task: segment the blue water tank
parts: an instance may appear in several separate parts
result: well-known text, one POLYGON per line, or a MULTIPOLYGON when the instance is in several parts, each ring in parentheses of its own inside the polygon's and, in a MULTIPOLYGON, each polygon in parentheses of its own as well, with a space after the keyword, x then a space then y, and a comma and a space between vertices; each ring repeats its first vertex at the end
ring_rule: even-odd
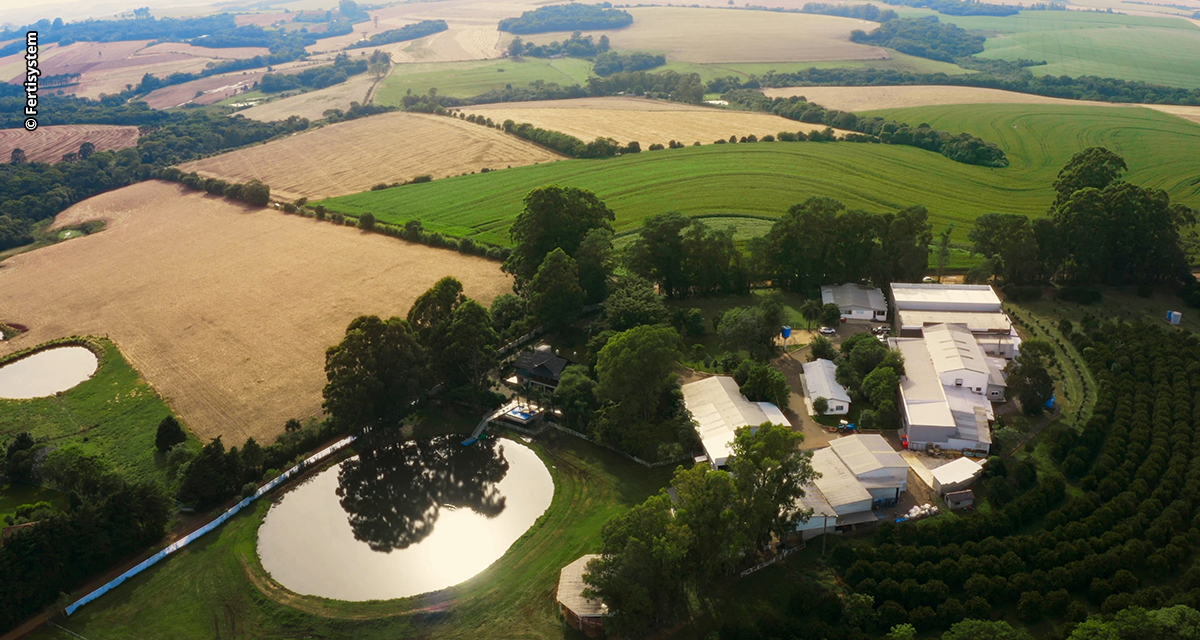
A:
POLYGON ((789 338, 792 332, 792 328, 789 326, 783 326, 781 332, 782 337, 785 339, 789 338))

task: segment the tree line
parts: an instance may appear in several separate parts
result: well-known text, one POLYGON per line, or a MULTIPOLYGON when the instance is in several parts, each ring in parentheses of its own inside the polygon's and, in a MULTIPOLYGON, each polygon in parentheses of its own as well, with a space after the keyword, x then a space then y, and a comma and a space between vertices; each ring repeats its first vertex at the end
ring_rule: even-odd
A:
POLYGON ((884 0, 886 4, 931 9, 944 15, 963 16, 994 16, 999 17, 1015 15, 1021 11, 1022 7, 1007 5, 991 4, 974 0, 884 0))
POLYGON ((1084 285, 1118 285, 1161 282, 1175 283, 1192 281, 1184 240, 1185 231, 1196 223, 1196 212, 1183 204, 1172 203, 1166 191, 1143 187, 1121 180, 1128 167, 1121 156, 1103 147, 1092 147, 1074 155, 1059 173, 1054 183, 1055 199, 1045 217, 1032 220, 1023 215, 993 213, 980 216, 968 236, 973 250, 987 259, 967 276, 979 282, 994 277, 1006 284, 1024 286, 1053 280, 1084 285))
POLYGON ((877 5, 867 4, 854 5, 818 3, 806 3, 800 12, 807 13, 846 17, 879 22, 883 22, 898 18, 896 12, 890 9, 882 10, 877 5))
POLYGON ((732 89, 722 94, 722 99, 739 108, 770 113, 794 120, 859 132, 880 143, 912 146, 939 153, 958 162, 994 167, 1007 167, 1009 163, 1005 153, 998 146, 966 133, 953 134, 933 129, 927 125, 913 127, 907 124, 878 117, 865 118, 848 111, 829 110, 822 106, 808 101, 802 96, 768 98, 760 91, 749 89, 732 89))
POLYGON ((883 23, 869 33, 862 30, 852 30, 850 38, 853 42, 891 48, 910 55, 953 63, 958 58, 971 56, 984 50, 985 37, 973 34, 955 25, 942 23, 933 15, 917 18, 897 18, 883 23))
POLYGON ((266 93, 276 93, 297 88, 319 89, 345 82, 348 77, 364 73, 368 70, 368 61, 363 58, 352 60, 346 53, 336 55, 333 64, 309 68, 294 74, 281 74, 269 73, 264 75, 258 83, 258 89, 266 93))
POLYGON ((356 42, 346 47, 348 49, 362 48, 389 44, 417 39, 447 30, 448 26, 445 20, 425 20, 399 28, 372 35, 369 39, 356 42))
POLYGON ((526 43, 519 37, 514 38, 507 50, 510 56, 515 57, 523 56, 545 58, 557 56, 568 56, 582 58, 590 58, 609 51, 610 47, 609 37, 602 35, 597 42, 591 35, 584 37, 580 31, 574 31, 570 37, 561 42, 555 41, 542 45, 526 43))
POLYGON ((547 32, 607 29, 618 29, 632 24, 633 18, 631 14, 623 10, 613 9, 611 3, 605 2, 592 5, 584 4, 549 5, 525 12, 519 17, 502 19, 499 23, 498 30, 521 35, 547 32))

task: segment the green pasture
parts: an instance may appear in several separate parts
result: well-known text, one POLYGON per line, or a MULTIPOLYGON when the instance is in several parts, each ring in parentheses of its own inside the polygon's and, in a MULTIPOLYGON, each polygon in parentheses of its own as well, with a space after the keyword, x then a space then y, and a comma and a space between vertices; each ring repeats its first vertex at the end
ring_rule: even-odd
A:
POLYGON ((96 340, 103 348, 102 364, 93 377, 69 390, 53 396, 24 400, 0 400, 0 443, 20 432, 29 431, 37 441, 56 447, 75 446, 106 461, 112 469, 131 481, 161 480, 165 461, 156 452, 154 441, 158 423, 171 412, 164 402, 125 359, 114 344, 106 340, 96 340))
POLYGON ((590 61, 573 58, 554 59, 523 58, 460 62, 400 64, 394 66, 392 73, 381 83, 376 93, 374 103, 384 105, 400 105, 403 97, 410 89, 413 94, 425 94, 434 87, 440 95, 464 98, 481 94, 494 89, 504 89, 509 83, 515 87, 522 87, 536 81, 551 82, 565 86, 586 83, 592 66, 590 61))
POLYGON ((343 196, 321 202, 331 210, 354 215, 370 212, 383 222, 422 221, 427 229, 502 245, 509 244, 508 229, 529 190, 552 183, 592 189, 616 212, 617 233, 635 230, 647 216, 673 210, 690 215, 745 215, 775 218, 792 205, 813 196, 834 197, 852 208, 885 213, 920 203, 929 209, 935 229, 955 221, 955 244, 963 245, 972 220, 985 212, 1003 212, 1042 216, 1053 199, 1051 185, 1057 173, 1074 153, 1091 145, 1104 145, 1124 155, 1131 168, 1129 179, 1140 184, 1167 189, 1176 200, 1200 207, 1200 127, 1183 119, 1142 108, 1041 105, 976 105, 903 109, 880 114, 913 123, 927 122, 940 130, 967 131, 1000 145, 1010 155, 1011 167, 996 169, 956 163, 936 153, 903 146, 844 143, 767 143, 711 145, 642 153, 601 160, 567 160, 343 196))
MULTIPOLYGON (((492 566, 466 583, 443 591, 400 600, 352 603, 283 594, 295 606, 286 606, 265 595, 251 580, 269 581, 256 556, 256 532, 270 505, 266 499, 230 520, 223 527, 60 622, 70 633, 46 626, 28 637, 36 639, 87 637, 92 640, 136 638, 321 637, 362 640, 404 637, 453 638, 564 638, 566 627, 559 621, 554 595, 561 567, 598 548, 600 527, 608 518, 637 504, 666 485, 673 470, 669 466, 651 471, 589 443, 550 430, 532 445, 547 465, 555 482, 555 495, 547 513, 492 566)), ((468 430, 473 420, 461 420, 461 427, 468 430)))

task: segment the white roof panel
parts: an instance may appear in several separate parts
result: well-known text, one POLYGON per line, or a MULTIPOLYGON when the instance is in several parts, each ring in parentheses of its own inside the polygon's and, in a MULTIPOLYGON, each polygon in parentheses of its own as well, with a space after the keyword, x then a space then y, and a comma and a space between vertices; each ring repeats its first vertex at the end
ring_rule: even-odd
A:
POLYGON ((831 361, 824 359, 820 359, 805 363, 802 366, 805 379, 805 384, 811 399, 823 397, 829 400, 840 400, 848 404, 852 402, 846 390, 836 380, 836 365, 831 361))
POLYGON ((780 410, 770 403, 753 403, 742 396, 735 380, 727 376, 715 376, 681 386, 685 404, 696 423, 702 445, 714 464, 718 466, 724 465, 732 453, 731 446, 737 429, 744 426, 756 427, 767 421, 791 426, 780 410))
POLYGON ((814 470, 822 475, 814 482, 827 502, 835 509, 864 501, 872 501, 872 496, 850 470, 831 449, 825 448, 814 451, 811 463, 814 470))
POLYGON ((898 468, 907 469, 908 465, 883 437, 877 434, 857 434, 832 440, 829 446, 855 476, 886 468, 898 468))
POLYGON ((986 357, 974 336, 969 330, 959 325, 940 324, 924 327, 923 332, 926 346, 935 370, 939 375, 951 371, 966 370, 982 373, 990 373, 986 357))
POLYGON ((864 285, 852 283, 837 285, 826 285, 821 288, 823 304, 835 304, 840 308, 859 308, 882 312, 887 310, 886 302, 880 289, 864 285))
POLYGON ((954 485, 971 480, 979 475, 983 467, 969 458, 963 457, 931 470, 934 477, 940 485, 954 485))
POLYGON ((987 285, 902 283, 891 283, 892 300, 897 310, 937 310, 988 311, 1001 312, 1002 308, 1000 301, 994 290, 987 285))

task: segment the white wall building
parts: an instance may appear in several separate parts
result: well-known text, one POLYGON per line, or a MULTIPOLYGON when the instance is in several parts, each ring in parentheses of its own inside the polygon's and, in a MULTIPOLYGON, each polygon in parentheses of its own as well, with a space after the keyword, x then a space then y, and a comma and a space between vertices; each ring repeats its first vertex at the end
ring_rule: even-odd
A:
POLYGON ((999 298, 990 285, 907 283, 892 283, 890 286, 893 305, 897 311, 909 311, 983 312, 1000 313, 1004 312, 999 298))
POLYGON ((921 337, 927 328, 941 324, 959 325, 973 333, 985 354, 1011 359, 1019 349, 1020 339, 1011 321, 1003 311, 999 298, 991 286, 982 285, 894 283, 890 286, 898 336, 904 337, 921 337))
POLYGON ((851 400, 846 389, 836 381, 836 365, 831 361, 824 359, 819 359, 814 361, 803 364, 803 388, 807 407, 810 415, 817 415, 813 403, 817 398, 825 397, 828 407, 825 415, 845 415, 850 411, 851 400))
POLYGON ((842 317, 849 320, 860 320, 886 322, 888 317, 887 304, 881 289, 859 284, 849 283, 845 284, 821 286, 822 304, 836 304, 841 311, 842 317))
POLYGON ((820 476, 811 484, 805 487, 805 497, 800 500, 800 507, 814 511, 809 520, 798 526, 797 530, 805 540, 823 533, 836 533, 856 525, 876 523, 877 519, 873 509, 892 505, 907 488, 908 465, 881 436, 859 434, 833 440, 830 447, 814 450, 811 465, 820 476))
POLYGON ((982 474, 983 466, 979 463, 969 458, 963 457, 936 468, 931 471, 934 483, 933 490, 942 495, 963 490, 971 486, 982 474))
POLYGON ((751 402, 742 395, 735 380, 728 376, 716 376, 683 385, 682 390, 686 407, 693 417, 702 445, 711 465, 716 469, 724 467, 732 453, 731 447, 737 429, 745 426, 756 427, 766 422, 792 427, 791 423, 776 405, 766 402, 751 402))

